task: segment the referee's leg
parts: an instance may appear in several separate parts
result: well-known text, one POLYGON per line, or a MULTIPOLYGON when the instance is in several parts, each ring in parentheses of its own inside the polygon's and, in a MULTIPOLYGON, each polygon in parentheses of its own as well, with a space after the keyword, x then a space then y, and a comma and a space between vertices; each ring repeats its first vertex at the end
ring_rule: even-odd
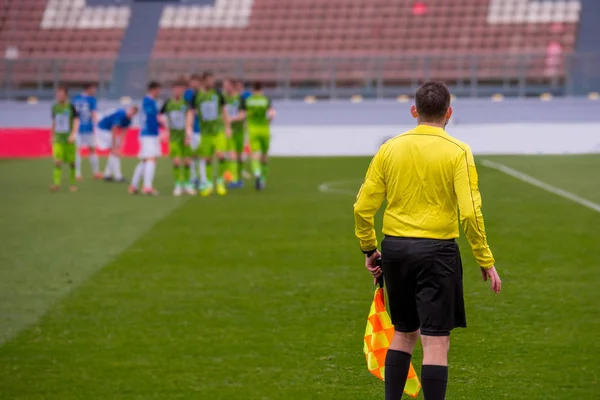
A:
POLYGON ((415 296, 416 286, 415 274, 407 255, 410 245, 408 241, 404 239, 386 237, 382 244, 382 265, 387 293, 389 302, 388 306, 395 329, 395 334, 387 353, 385 363, 385 400, 398 400, 402 397, 408 374, 413 350, 419 336, 419 328, 420 324, 415 296))
POLYGON ((423 361, 421 375, 423 393, 426 400, 444 400, 445 398, 448 379, 448 354, 450 343, 450 336, 430 336, 422 334, 421 339, 423 350, 423 361))
MULTIPOLYGON (((448 377, 448 366, 449 336, 434 336, 420 335, 423 348, 423 361, 421 375, 422 389, 426 400, 445 400, 448 377)), ((385 400, 397 400, 401 399, 408 375, 413 350, 419 335, 419 330, 412 332, 396 332, 387 354, 385 365, 385 400)))
POLYGON ((419 244, 423 252, 430 255, 428 268, 418 269, 417 280, 418 284, 415 296, 421 325, 421 340, 423 348, 423 361, 421 373, 422 389, 426 400, 445 400, 448 378, 448 354, 450 343, 450 332, 457 327, 466 327, 466 320, 464 304, 462 278, 462 266, 458 245, 453 241, 431 240, 419 244))
POLYGON ((386 355, 385 366, 385 400, 398 400, 402 397, 408 374, 413 350, 419 336, 419 331, 407 332, 400 332, 396 330, 394 337, 386 355))
POLYGON ((449 336, 452 329, 466 326, 462 282, 462 267, 458 247, 454 241, 386 237, 382 243, 382 265, 389 301, 389 309, 396 332, 386 359, 385 380, 386 400, 397 400, 401 398, 408 372, 413 349, 420 332, 424 355, 421 378, 425 400, 445 400, 448 377, 448 362, 449 336))

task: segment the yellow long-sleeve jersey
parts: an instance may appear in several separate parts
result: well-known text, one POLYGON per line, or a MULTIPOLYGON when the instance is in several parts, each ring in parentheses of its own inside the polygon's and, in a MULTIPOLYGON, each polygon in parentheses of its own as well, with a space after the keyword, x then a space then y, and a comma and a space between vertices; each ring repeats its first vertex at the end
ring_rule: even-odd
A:
POLYGON ((369 251, 378 247, 374 225, 374 216, 385 198, 387 202, 383 224, 383 233, 390 236, 438 239, 450 239, 459 237, 458 221, 460 211, 460 222, 480 267, 490 268, 495 262, 487 242, 481 206, 481 198, 478 187, 478 177, 472 152, 469 146, 447 134, 444 129, 420 124, 414 129, 398 136, 383 144, 372 160, 354 206, 355 232, 363 251, 369 251))

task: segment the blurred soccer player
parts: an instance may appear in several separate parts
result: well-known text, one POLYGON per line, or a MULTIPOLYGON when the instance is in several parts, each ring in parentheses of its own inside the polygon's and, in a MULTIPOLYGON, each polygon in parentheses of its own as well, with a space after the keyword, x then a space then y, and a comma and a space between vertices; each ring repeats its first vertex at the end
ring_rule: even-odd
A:
MULTIPOLYGON (((200 159, 200 144, 201 140, 199 118, 196 116, 193 127, 193 134, 189 145, 192 150, 190 168, 190 179, 198 189, 206 180, 206 170, 204 161, 200 159)), ((188 87, 184 94, 184 99, 188 105, 193 101, 198 91, 202 88, 203 82, 201 75, 193 74, 189 80, 188 87)))
POLYGON ((180 196, 184 191, 191 195, 197 194, 190 180, 191 149, 190 145, 186 144, 186 120, 187 104, 183 96, 186 89, 186 82, 181 80, 175 82, 172 89, 172 97, 165 102, 160 113, 166 115, 169 130, 170 150, 170 156, 173 162, 175 186, 173 193, 176 196, 180 196))
POLYGON ((99 147, 110 151, 104 173, 104 179, 108 181, 126 182, 122 175, 120 157, 122 144, 128 128, 132 122, 132 118, 138 113, 138 106, 132 106, 127 109, 121 108, 113 111, 101 119, 98 124, 99 131, 98 136, 99 147))
POLYGON ((52 137, 53 141, 52 150, 54 163, 52 191, 56 191, 60 188, 62 175, 62 166, 65 162, 70 168, 70 189, 73 193, 77 190, 75 169, 76 137, 79 130, 79 119, 77 111, 73 105, 68 99, 68 89, 61 85, 56 92, 56 102, 52 107, 52 137))
POLYGON ((207 180, 200 190, 201 196, 209 196, 215 188, 219 196, 227 193, 223 178, 226 167, 225 153, 227 145, 226 140, 231 134, 230 122, 222 93, 215 89, 215 79, 213 73, 205 73, 203 77, 204 87, 198 91, 189 106, 186 131, 188 140, 192 140, 194 119, 197 115, 199 120, 201 133, 200 156, 206 163, 206 170, 207 180), (215 184, 213 184, 213 161, 216 157, 218 164, 218 171, 215 184))
POLYGON ((99 179, 103 177, 99 170, 99 161, 95 149, 96 147, 94 133, 94 129, 97 123, 97 105, 96 92, 97 86, 94 82, 85 86, 84 91, 73 98, 72 102, 78 113, 80 124, 76 144, 77 144, 75 164, 76 166, 76 176, 78 180, 82 180, 81 169, 81 163, 80 148, 88 148, 89 152, 89 160, 95 179, 99 179))
POLYGON ((223 83, 223 88, 226 105, 231 122, 231 136, 227 140, 227 147, 228 169, 231 181, 229 187, 235 188, 243 185, 241 174, 243 166, 243 155, 245 140, 245 126, 244 117, 240 113, 241 98, 239 93, 236 89, 236 80, 226 79, 223 83))
MULTIPOLYGON (((242 100, 246 99, 253 93, 247 89, 245 84, 243 80, 239 79, 235 83, 235 90, 242 100)), ((252 174, 246 170, 251 170, 250 157, 242 157, 245 159, 245 163, 243 163, 242 167, 246 167, 246 169, 242 168, 239 172, 240 176, 240 181, 243 182, 243 179, 248 179, 252 178, 252 174)), ((243 125, 244 129, 244 151, 246 151, 246 145, 248 144, 247 129, 245 121, 243 125)))
POLYGON ((255 82, 252 86, 253 90, 251 95, 245 100, 241 101, 242 116, 246 118, 247 127, 251 151, 252 165, 252 169, 255 179, 255 186, 257 190, 262 190, 265 188, 269 170, 268 157, 271 136, 270 131, 270 124, 275 116, 275 111, 272 105, 271 99, 263 94, 262 90, 262 86, 260 82, 255 82))
POLYGON ((137 194, 140 181, 143 175, 143 185, 142 194, 158 196, 158 192, 153 187, 153 181, 155 173, 157 159, 161 153, 159 137, 159 130, 160 126, 159 119, 159 110, 157 104, 157 100, 160 96, 161 86, 158 82, 153 82, 148 83, 148 91, 142 102, 142 106, 139 156, 140 161, 135 170, 133 176, 129 190, 130 193, 137 194))
POLYGON ((236 91, 244 101, 246 99, 253 93, 250 90, 246 89, 244 82, 240 79, 235 81, 235 89, 236 91))

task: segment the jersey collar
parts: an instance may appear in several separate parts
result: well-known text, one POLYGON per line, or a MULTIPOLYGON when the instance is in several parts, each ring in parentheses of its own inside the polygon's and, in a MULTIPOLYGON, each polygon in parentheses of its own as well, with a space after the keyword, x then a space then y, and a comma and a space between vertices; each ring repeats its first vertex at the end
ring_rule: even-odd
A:
POLYGON ((442 136, 447 136, 447 132, 442 128, 432 126, 428 125, 423 125, 421 124, 416 127, 413 131, 416 133, 425 134, 432 134, 442 136))

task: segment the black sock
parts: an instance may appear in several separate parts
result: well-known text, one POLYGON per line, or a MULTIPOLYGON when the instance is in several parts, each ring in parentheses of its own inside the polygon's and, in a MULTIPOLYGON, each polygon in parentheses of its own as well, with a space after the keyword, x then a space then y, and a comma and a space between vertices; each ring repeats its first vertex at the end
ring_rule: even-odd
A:
POLYGON ((385 365, 385 400, 400 400, 402 396, 406 382, 409 370, 411 359, 411 354, 401 351, 389 349, 386 356, 385 365))
POLYGON ((421 373, 421 382, 425 400, 444 400, 446 395, 446 391, 448 379, 448 366, 430 365, 423 365, 421 373))

